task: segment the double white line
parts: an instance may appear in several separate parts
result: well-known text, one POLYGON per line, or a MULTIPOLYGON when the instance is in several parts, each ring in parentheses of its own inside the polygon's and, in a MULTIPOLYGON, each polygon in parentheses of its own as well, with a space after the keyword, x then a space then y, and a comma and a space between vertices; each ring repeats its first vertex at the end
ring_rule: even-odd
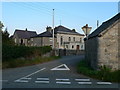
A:
POLYGON ((55 83, 60 84, 71 84, 71 82, 69 82, 69 79, 56 79, 57 82, 55 83))
POLYGON ((74 80, 78 82, 78 84, 86 84, 91 85, 93 83, 88 81, 90 81, 90 79, 76 79, 74 80))
POLYGON ((35 81, 35 83, 49 83, 49 78, 37 78, 38 81, 35 81))

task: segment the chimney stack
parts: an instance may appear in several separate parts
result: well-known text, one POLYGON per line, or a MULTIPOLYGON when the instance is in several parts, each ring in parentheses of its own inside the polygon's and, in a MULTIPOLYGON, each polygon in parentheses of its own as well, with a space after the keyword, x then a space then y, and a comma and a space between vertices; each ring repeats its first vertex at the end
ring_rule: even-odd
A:
POLYGON ((52 27, 49 26, 49 28, 47 25, 46 29, 49 33, 50 32, 52 31, 52 27))
POLYGON ((25 31, 28 31, 26 27, 25 31))

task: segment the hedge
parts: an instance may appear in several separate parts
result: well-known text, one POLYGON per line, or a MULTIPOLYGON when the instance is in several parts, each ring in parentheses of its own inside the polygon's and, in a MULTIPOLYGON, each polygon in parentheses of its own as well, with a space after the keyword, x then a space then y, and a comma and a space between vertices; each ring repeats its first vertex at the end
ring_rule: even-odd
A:
POLYGON ((31 57, 40 56, 46 53, 51 51, 52 50, 50 46, 37 47, 33 47, 21 46, 7 45, 3 45, 2 48, 2 60, 4 61, 5 60, 14 59, 22 57, 26 58, 27 57, 31 57))

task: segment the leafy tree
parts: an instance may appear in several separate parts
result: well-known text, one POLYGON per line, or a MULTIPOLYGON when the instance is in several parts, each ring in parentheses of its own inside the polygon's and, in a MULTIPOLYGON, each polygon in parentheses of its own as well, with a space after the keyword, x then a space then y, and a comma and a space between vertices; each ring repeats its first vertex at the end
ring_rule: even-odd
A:
POLYGON ((2 45, 6 44, 13 45, 14 45, 14 41, 8 36, 10 35, 6 27, 4 31, 2 30, 4 26, 3 23, 2 24, 0 20, 0 30, 2 34, 2 45))
POLYGON ((0 31, 2 31, 2 29, 4 26, 2 22, 0 20, 0 31))

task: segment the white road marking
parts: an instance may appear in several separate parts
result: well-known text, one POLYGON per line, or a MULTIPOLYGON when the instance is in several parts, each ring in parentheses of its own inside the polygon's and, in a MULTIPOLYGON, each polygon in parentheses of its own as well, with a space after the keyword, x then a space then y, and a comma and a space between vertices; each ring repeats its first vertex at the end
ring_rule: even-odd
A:
POLYGON ((61 64, 63 65, 60 65, 50 70, 70 70, 67 66, 66 64, 61 64), (66 68, 60 68, 64 66, 66 68))
POLYGON ((104 85, 108 84, 109 84, 109 85, 113 83, 110 82, 97 82, 97 84, 106 84, 104 85))
POLYGON ((78 82, 78 84, 92 84, 92 82, 78 82))
POLYGON ((26 80, 31 80, 31 78, 20 78, 25 80, 28 79, 26 80))
POLYGON ((49 80, 49 78, 37 78, 37 80, 49 80))
POLYGON ((26 76, 22 78, 26 78, 35 74, 46 69, 47 68, 43 68, 39 70, 26 76))
POLYGON ((70 80, 68 79, 55 79, 57 80, 68 81, 70 80))
POLYGON ((90 81, 90 79, 75 79, 75 81, 90 81))
POLYGON ((25 79, 30 80, 32 78, 26 78, 33 75, 39 72, 44 70, 45 69, 47 68, 43 68, 35 72, 23 77, 14 81, 15 82, 29 82, 21 79, 25 79))
POLYGON ((26 83, 30 81, 22 80, 15 80, 15 82, 17 82, 26 83))
POLYGON ((49 83, 49 81, 35 81, 35 83, 49 83))
POLYGON ((71 82, 55 82, 58 84, 71 84, 71 82))

